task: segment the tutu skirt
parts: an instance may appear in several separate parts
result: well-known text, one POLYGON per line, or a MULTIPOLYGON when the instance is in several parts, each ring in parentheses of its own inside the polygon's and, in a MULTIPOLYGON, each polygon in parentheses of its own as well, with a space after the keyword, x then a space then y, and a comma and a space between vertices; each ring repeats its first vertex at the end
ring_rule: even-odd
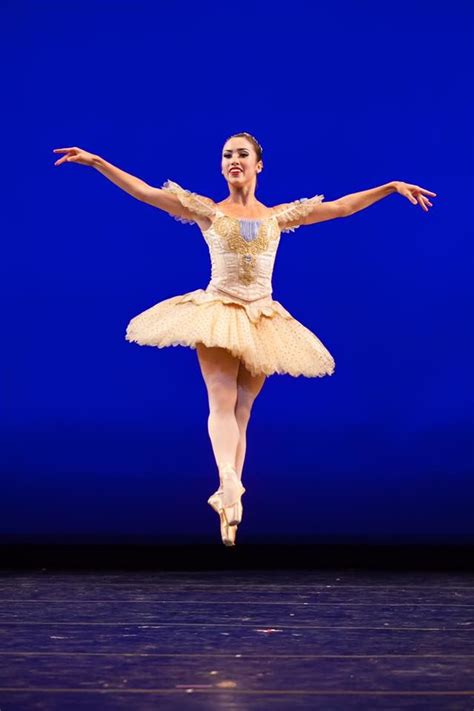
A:
POLYGON ((253 376, 260 374, 288 374, 292 376, 320 377, 333 374, 335 367, 334 358, 315 334, 298 321, 277 301, 268 296, 249 302, 226 294, 212 285, 204 289, 199 289, 161 301, 131 319, 126 329, 125 340, 159 348, 181 345, 195 349, 197 343, 225 348, 241 360, 253 376))

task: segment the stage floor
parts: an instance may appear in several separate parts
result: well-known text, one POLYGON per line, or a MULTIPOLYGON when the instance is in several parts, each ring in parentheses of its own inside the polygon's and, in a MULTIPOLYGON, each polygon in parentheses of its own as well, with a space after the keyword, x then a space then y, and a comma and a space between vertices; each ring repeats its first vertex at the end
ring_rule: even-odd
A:
POLYGON ((342 568, 338 570, 96 570, 3 570, 0 581, 0 707, 2 711, 107 709, 205 709, 234 710, 320 709, 326 711, 429 710, 470 711, 474 706, 474 576, 472 572, 438 571, 362 570, 342 568))

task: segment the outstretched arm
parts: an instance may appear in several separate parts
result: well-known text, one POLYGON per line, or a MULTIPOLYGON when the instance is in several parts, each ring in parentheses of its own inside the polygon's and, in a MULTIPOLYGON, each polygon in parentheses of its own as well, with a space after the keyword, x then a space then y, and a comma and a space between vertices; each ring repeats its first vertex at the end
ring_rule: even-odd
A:
POLYGON ((84 150, 76 146, 73 147, 52 149, 56 153, 64 153, 65 155, 57 160, 53 165, 58 166, 66 162, 75 163, 95 168, 99 172, 120 188, 134 197, 140 200, 146 188, 149 187, 146 182, 124 171, 108 162, 100 156, 84 150))
POLYGON ((425 194, 436 197, 436 193, 432 192, 417 185, 409 184, 402 181, 392 181, 381 186, 346 195, 334 200, 314 205, 301 224, 308 225, 341 217, 346 217, 366 208, 392 193, 397 192, 406 197, 415 205, 419 204, 426 212, 432 204, 425 194))
POLYGON ((168 191, 155 188, 139 178, 119 168, 98 155, 96 155, 76 146, 72 147, 52 149, 56 153, 65 154, 53 164, 58 166, 66 162, 80 164, 94 168, 117 186, 138 200, 159 208, 176 216, 191 217, 190 212, 182 205, 177 196, 168 191))
POLYGON ((427 205, 431 207, 433 205, 425 195, 436 196, 436 193, 432 192, 417 185, 409 184, 402 181, 393 181, 383 185, 370 189, 346 195, 337 200, 343 207, 346 216, 351 215, 371 205, 392 193, 397 192, 406 197, 415 205, 419 204, 427 213, 428 209, 427 205))
POLYGON ((93 155, 92 167, 120 188, 137 199, 142 200, 145 190, 149 187, 147 183, 139 178, 121 169, 107 161, 99 155, 93 155))

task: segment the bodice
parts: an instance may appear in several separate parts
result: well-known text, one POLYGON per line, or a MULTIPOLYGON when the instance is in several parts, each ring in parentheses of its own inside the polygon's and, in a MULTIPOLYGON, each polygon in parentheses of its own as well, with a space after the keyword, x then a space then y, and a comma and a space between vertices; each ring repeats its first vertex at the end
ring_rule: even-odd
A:
POLYGON ((272 216, 258 219, 248 219, 232 217, 216 209, 216 214, 210 228, 201 231, 209 249, 211 264, 211 277, 209 285, 229 294, 249 301, 272 295, 272 277, 275 259, 280 239, 280 230, 276 218, 272 216))
POLYGON ((250 302, 272 296, 272 276, 281 233, 293 231, 302 224, 305 216, 309 213, 313 206, 324 199, 324 195, 317 195, 312 198, 301 198, 285 205, 267 217, 256 219, 232 217, 226 214, 210 199, 187 190, 169 179, 162 187, 174 193, 187 210, 187 217, 171 215, 180 222, 194 223, 193 215, 205 216, 212 221, 210 226, 204 230, 200 228, 209 250, 211 263, 211 278, 207 288, 217 290, 246 302, 250 302))

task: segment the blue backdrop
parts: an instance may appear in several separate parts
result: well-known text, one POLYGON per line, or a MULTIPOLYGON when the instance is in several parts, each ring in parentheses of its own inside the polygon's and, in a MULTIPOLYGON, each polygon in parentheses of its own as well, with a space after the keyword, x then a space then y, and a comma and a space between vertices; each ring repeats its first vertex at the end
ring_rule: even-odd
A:
POLYGON ((271 375, 258 397, 250 420, 243 477, 247 490, 238 541, 473 541, 473 252, 472 51, 473 4, 467 1, 435 6, 417 2, 391 4, 342 2, 243 3, 81 2, 2 3, 2 45, 7 66, 3 142, 6 219, 3 243, 1 541, 219 541, 217 517, 205 501, 217 485, 217 471, 207 430, 208 401, 195 350, 179 347, 159 349, 126 342, 125 329, 129 319, 158 301, 208 285, 211 272, 207 247, 197 226, 182 224, 166 213, 134 199, 92 168, 67 163, 55 168, 53 148, 78 145, 159 188, 167 178, 221 202, 229 193, 219 165, 223 143, 233 132, 250 131, 264 147, 264 172, 259 176, 258 199, 268 206, 323 192, 327 201, 394 180, 411 182, 438 193, 428 214, 396 193, 350 217, 308 226, 282 236, 274 270, 273 296, 321 339, 337 361, 335 373, 322 379, 271 375))

